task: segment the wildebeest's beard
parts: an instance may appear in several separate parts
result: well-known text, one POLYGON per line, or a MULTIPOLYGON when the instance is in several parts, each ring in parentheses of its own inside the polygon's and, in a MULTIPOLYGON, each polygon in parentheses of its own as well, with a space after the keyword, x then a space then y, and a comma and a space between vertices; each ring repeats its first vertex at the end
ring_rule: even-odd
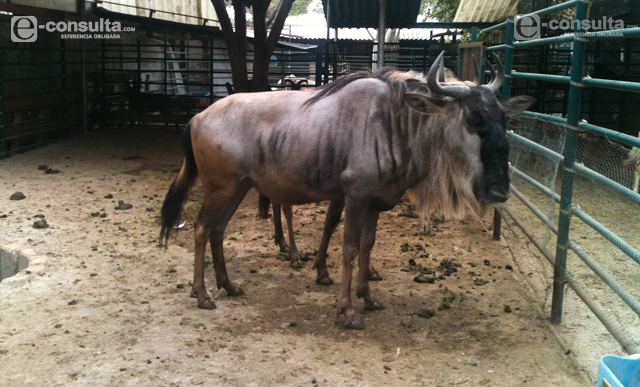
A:
POLYGON ((466 128, 463 115, 459 114, 455 117, 442 114, 434 114, 429 119, 424 129, 427 136, 423 142, 427 156, 425 160, 427 175, 414 187, 416 195, 416 207, 423 216, 428 218, 432 210, 439 216, 452 220, 461 219, 468 215, 474 215, 479 213, 482 207, 479 201, 479 185, 483 172, 483 168, 480 156, 481 140, 479 136, 466 128))

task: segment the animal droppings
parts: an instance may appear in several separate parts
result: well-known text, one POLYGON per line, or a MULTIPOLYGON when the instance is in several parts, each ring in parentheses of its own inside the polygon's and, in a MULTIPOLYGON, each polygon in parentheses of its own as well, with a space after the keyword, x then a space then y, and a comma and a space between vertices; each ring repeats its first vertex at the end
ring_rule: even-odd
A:
POLYGON ((49 226, 45 219, 41 219, 33 223, 33 228, 37 229, 41 229, 48 228, 49 226))
POLYGON ((428 309, 424 309, 419 311, 415 314, 418 315, 420 317, 427 318, 431 318, 435 316, 436 314, 437 313, 433 310, 428 309))
POLYGON ((21 192, 15 192, 15 193, 11 195, 10 200, 22 200, 26 198, 26 196, 21 192))
POLYGON ((133 207, 131 204, 127 203, 123 202, 125 201, 120 200, 118 205, 115 208, 115 210, 127 210, 132 208, 133 207))
POLYGON ((435 283, 436 279, 436 277, 430 276, 426 276, 421 274, 421 275, 416 276, 414 279, 415 282, 420 283, 431 283, 431 284, 435 283))

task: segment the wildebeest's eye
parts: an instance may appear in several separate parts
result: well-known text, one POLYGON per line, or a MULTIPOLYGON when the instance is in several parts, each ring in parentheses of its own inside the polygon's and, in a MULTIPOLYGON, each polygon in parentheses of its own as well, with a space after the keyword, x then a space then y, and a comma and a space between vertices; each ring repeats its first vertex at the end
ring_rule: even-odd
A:
POLYGON ((469 115, 468 122, 470 126, 477 130, 481 130, 484 125, 484 120, 482 114, 481 114, 477 112, 474 112, 469 115))

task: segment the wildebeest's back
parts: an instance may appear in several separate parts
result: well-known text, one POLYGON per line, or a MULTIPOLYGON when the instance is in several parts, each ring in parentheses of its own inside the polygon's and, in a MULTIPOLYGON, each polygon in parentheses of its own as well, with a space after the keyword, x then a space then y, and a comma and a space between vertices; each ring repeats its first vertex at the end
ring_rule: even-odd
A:
POLYGON ((360 174, 380 175, 380 169, 385 167, 390 147, 382 143, 389 141, 390 107, 395 103, 390 100, 388 85, 378 80, 366 79, 349 84, 339 93, 327 96, 312 104, 304 103, 318 91, 275 92, 235 94, 217 102, 192 120, 192 140, 196 143, 200 141, 208 142, 234 162, 263 194, 283 202, 294 204, 311 201, 342 198, 341 174, 349 167, 360 174))

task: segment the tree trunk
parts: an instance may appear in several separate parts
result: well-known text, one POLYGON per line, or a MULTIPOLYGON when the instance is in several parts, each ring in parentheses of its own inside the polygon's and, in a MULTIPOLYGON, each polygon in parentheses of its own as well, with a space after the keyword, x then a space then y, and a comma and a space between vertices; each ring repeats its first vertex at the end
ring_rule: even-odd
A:
POLYGON ((270 59, 294 0, 281 0, 269 34, 267 34, 266 13, 271 0, 253 0, 254 30, 254 46, 253 79, 249 83, 247 67, 247 49, 245 8, 242 0, 232 0, 235 16, 235 31, 226 10, 223 0, 211 0, 219 20, 228 50, 235 92, 256 91, 271 91, 268 78, 268 74, 270 59))
POLYGON ((270 58, 271 54, 268 49, 267 42, 266 13, 270 2, 269 0, 254 0, 253 6, 254 32, 255 36, 253 70, 253 76, 250 87, 250 91, 256 92, 261 91, 271 91, 268 79, 268 73, 270 58))

